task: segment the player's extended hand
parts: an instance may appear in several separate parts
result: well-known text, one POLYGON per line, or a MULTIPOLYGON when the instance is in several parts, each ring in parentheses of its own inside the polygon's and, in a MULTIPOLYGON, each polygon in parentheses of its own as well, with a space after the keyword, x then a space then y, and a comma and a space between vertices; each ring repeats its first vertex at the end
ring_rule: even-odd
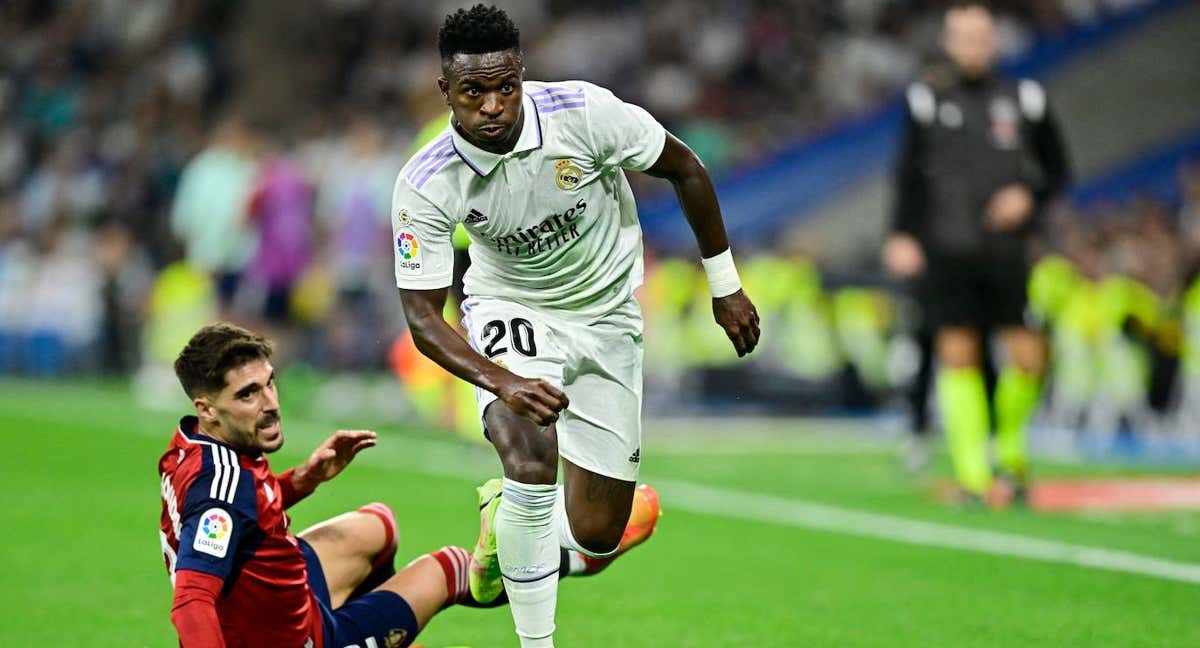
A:
POLYGON ((339 430, 317 447, 305 463, 297 467, 293 473, 293 483, 301 492, 310 492, 323 482, 330 480, 342 471, 360 451, 376 445, 377 433, 367 430, 339 430))
POLYGON ((496 391, 497 396, 516 413, 535 422, 539 425, 546 426, 558 421, 558 413, 568 406, 569 402, 565 394, 545 380, 525 378, 512 374, 508 378, 499 384, 496 391))
POLYGON ((1034 206, 1034 197, 1028 188, 1019 184, 1010 184, 996 191, 992 196, 987 207, 987 214, 988 224, 993 230, 1002 231, 1011 231, 1019 228, 1025 224, 1032 214, 1034 206))
POLYGON ((759 317, 753 304, 743 290, 738 291, 724 297, 713 298, 712 303, 715 320, 724 330, 736 349, 739 358, 751 353, 757 345, 760 334, 759 317))

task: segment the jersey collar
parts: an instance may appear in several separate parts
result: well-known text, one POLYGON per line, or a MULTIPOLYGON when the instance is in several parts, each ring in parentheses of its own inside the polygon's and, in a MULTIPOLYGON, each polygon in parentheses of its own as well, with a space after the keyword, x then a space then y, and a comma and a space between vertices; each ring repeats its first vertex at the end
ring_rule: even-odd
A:
POLYGON ((178 433, 184 437, 189 443, 196 443, 213 444, 226 448, 240 456, 244 455, 253 458, 261 456, 262 452, 243 452, 223 441, 207 434, 201 430, 198 417, 192 415, 188 415, 181 418, 178 427, 178 433))
POLYGON ((456 153, 479 177, 487 177, 503 160, 523 152, 540 148, 543 142, 542 127, 536 106, 526 93, 522 98, 523 114, 523 126, 518 141, 511 152, 504 154, 498 154, 486 151, 472 144, 461 136, 451 121, 452 144, 456 153))
POLYGON ((202 432, 199 425, 199 418, 193 415, 181 417, 178 428, 179 433, 183 436, 190 442, 210 443, 222 446, 233 450, 232 446, 214 437, 208 435, 202 432))

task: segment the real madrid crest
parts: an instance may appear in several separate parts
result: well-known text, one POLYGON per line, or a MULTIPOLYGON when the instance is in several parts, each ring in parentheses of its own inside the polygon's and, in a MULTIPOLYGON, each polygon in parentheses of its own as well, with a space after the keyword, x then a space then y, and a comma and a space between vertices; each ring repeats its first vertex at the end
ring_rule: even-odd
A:
POLYGON ((402 226, 406 226, 411 224, 411 218, 407 210, 403 208, 399 210, 397 217, 398 221, 402 226))
POLYGON ((568 159, 562 159, 555 162, 556 175, 555 180, 557 185, 561 190, 570 191, 579 187, 582 180, 582 171, 568 159))

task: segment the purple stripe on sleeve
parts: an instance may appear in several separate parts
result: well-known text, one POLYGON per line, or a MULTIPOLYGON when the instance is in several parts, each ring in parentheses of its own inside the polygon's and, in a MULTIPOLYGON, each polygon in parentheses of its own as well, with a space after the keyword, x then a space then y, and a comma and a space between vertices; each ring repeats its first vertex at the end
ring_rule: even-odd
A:
POLYGON ((547 106, 555 103, 568 102, 585 102, 586 98, 582 95, 577 96, 558 96, 536 97, 532 99, 534 103, 540 106, 547 106))
POLYGON ((418 159, 418 162, 424 161, 435 155, 438 151, 440 149, 452 141, 452 135, 447 135, 434 141, 418 159))
POLYGON ((558 103, 545 106, 539 106, 543 114, 553 113, 560 110, 586 107, 586 103, 579 101, 578 102, 562 103, 558 103))
POLYGON ((439 149, 453 139, 451 135, 447 135, 435 141, 418 159, 417 162, 418 164, 429 158, 439 149))
POLYGON ((446 165, 455 155, 453 147, 443 153, 438 157, 433 159, 432 163, 426 172, 414 182, 415 187, 419 189, 438 171, 446 165))
POLYGON ((563 87, 549 87, 539 90, 528 92, 536 107, 545 109, 546 113, 567 108, 585 107, 586 103, 585 91, 581 89, 573 90, 563 87))
POLYGON ((407 175, 410 181, 414 180, 418 177, 446 151, 452 148, 449 142, 440 146, 433 150, 429 151, 428 155, 422 157, 422 161, 413 167, 407 175))
POLYGON ((437 140, 430 146, 417 158, 415 168, 419 166, 438 154, 443 148, 452 142, 452 136, 447 136, 438 140, 437 140))
POLYGON ((540 99, 551 96, 574 97, 582 97, 586 91, 581 89, 577 90, 572 90, 560 87, 551 87, 540 90, 535 90, 528 93, 533 97, 540 99))
POLYGON ((411 181, 418 177, 448 151, 452 151, 452 139, 447 139, 446 141, 431 149, 424 154, 420 159, 417 165, 409 171, 407 177, 411 181))

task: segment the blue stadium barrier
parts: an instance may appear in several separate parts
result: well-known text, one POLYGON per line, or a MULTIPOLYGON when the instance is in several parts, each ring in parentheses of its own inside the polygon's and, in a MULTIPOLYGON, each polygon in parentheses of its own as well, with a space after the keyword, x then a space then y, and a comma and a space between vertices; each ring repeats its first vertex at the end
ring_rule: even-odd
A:
POLYGON ((1200 161, 1200 123, 1195 130, 1186 135, 1172 138, 1171 142, 1145 153, 1137 159, 1100 174, 1095 178, 1076 187, 1072 193, 1074 202, 1084 208, 1107 203, 1117 203, 1137 194, 1154 198, 1176 208, 1181 204, 1182 200, 1178 171, 1183 162, 1193 160, 1200 161))

